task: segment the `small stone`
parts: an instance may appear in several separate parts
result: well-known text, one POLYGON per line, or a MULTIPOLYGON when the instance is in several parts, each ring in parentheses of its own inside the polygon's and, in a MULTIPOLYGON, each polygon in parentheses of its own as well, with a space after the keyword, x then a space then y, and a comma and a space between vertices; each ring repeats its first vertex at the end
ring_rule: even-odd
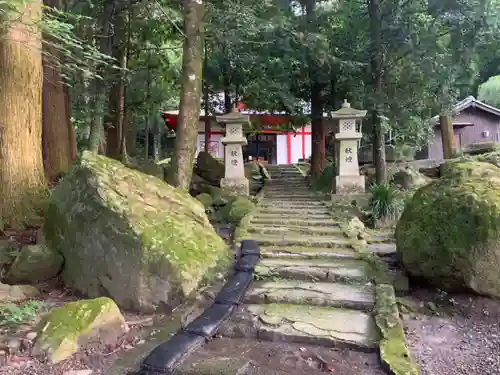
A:
POLYGON ((6 342, 6 344, 11 354, 13 354, 17 352, 21 349, 22 345, 22 339, 18 338, 9 338, 6 342))
POLYGON ((93 374, 93 370, 89 369, 84 369, 86 370, 72 370, 64 372, 63 375, 91 375, 93 374))
POLYGON ((37 336, 37 332, 33 331, 28 332, 25 336, 25 338, 31 341, 33 341, 37 336))
POLYGON ((25 338, 26 339, 22 339, 21 347, 20 348, 22 352, 29 352, 31 350, 32 346, 32 341, 25 338))
POLYGON ((0 367, 6 364, 7 360, 8 354, 6 350, 0 350, 0 367))
POLYGON ((21 301, 29 298, 38 297, 40 294, 39 290, 29 285, 9 285, 0 283, 0 301, 15 302, 21 301))

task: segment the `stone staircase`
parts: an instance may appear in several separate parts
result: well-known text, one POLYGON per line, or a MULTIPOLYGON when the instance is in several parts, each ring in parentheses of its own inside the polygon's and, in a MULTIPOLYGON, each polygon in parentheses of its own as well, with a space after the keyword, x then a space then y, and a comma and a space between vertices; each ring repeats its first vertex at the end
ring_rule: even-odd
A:
POLYGON ((344 237, 340 222, 335 222, 322 197, 311 191, 303 175, 293 166, 268 166, 272 179, 264 188, 264 197, 242 233, 241 238, 254 240, 260 245, 262 258, 255 271, 255 278, 241 305, 221 333, 227 336, 255 336, 261 340, 285 341, 376 352, 380 338, 373 315, 375 303, 375 287, 372 283, 373 277, 373 265, 356 249, 367 244, 363 241, 344 237))

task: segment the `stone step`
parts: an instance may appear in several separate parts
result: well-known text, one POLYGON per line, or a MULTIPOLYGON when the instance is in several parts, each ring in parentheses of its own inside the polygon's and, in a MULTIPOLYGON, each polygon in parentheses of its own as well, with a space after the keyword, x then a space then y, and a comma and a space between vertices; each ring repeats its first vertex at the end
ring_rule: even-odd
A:
POLYGON ((275 192, 279 192, 283 193, 292 191, 295 192, 307 193, 314 194, 314 193, 308 186, 304 184, 298 185, 293 185, 283 184, 283 186, 266 186, 265 188, 265 192, 271 193, 275 192))
POLYGON ((333 216, 330 213, 326 214, 317 214, 305 216, 297 215, 297 212, 287 213, 260 212, 258 214, 257 212, 251 216, 254 218, 252 220, 264 219, 267 220, 294 220, 303 219, 306 217, 312 221, 317 220, 330 220, 330 221, 334 220, 333 216))
POLYGON ((324 201, 324 197, 320 196, 309 195, 303 194, 305 195, 295 195, 295 196, 279 194, 273 195, 264 194, 264 201, 269 200, 276 200, 294 202, 303 202, 320 201, 324 201))
POLYGON ((327 235, 337 235, 342 237, 343 235, 342 229, 334 225, 321 227, 317 226, 313 227, 294 225, 289 224, 280 226, 257 225, 253 222, 247 231, 250 233, 277 234, 299 234, 316 236, 327 235))
POLYGON ((292 342, 317 345, 330 347, 351 349, 369 352, 378 350, 379 332, 373 318, 368 314, 361 311, 328 307, 298 305, 266 304, 264 305, 243 305, 240 309, 245 309, 250 318, 255 322, 258 338, 262 340, 292 342))
POLYGON ((310 192, 304 192, 296 191, 292 193, 278 192, 264 192, 265 199, 275 199, 291 201, 301 201, 307 200, 305 201, 324 199, 324 196, 316 195, 310 192))
POLYGON ((244 302, 251 304, 266 304, 275 303, 338 307, 359 310, 369 312, 373 310, 375 303, 375 295, 374 288, 370 285, 353 285, 336 283, 320 282, 313 283, 289 280, 277 281, 254 282, 245 295, 244 302))
POLYGON ((296 207, 307 207, 305 208, 314 207, 320 207, 327 208, 324 202, 320 200, 297 201, 291 200, 285 200, 270 198, 266 197, 260 204, 261 207, 276 206, 282 206, 289 207, 287 206, 296 207))
POLYGON ((328 217, 324 219, 308 219, 304 218, 292 217, 285 219, 281 216, 271 217, 267 217, 257 216, 251 219, 251 225, 274 225, 291 226, 295 225, 302 226, 310 226, 308 227, 317 226, 321 227, 324 226, 337 226, 334 221, 332 217, 328 217))
POLYGON ((369 282, 372 277, 371 266, 366 262, 362 260, 348 259, 327 259, 323 258, 311 259, 291 259, 265 258, 255 267, 255 278, 265 280, 281 278, 287 279, 313 281, 324 281, 350 283, 364 283, 369 282))
POLYGON ((268 214, 291 214, 302 215, 302 217, 306 216, 314 216, 315 214, 324 215, 329 214, 329 209, 325 206, 321 207, 300 207, 296 208, 274 207, 265 207, 259 208, 255 215, 259 215, 259 213, 268 214))
POLYGON ((328 248, 336 248, 340 247, 349 248, 356 246, 364 246, 367 244, 362 241, 358 241, 338 236, 328 236, 307 237, 307 236, 279 234, 273 235, 261 235, 255 234, 250 236, 248 239, 252 239, 262 246, 278 246, 282 247, 297 246, 313 247, 328 248))
POLYGON ((288 198, 286 199, 295 198, 299 198, 303 197, 310 198, 315 198, 322 197, 325 195, 321 195, 311 191, 310 189, 286 189, 273 191, 273 190, 264 189, 264 193, 265 197, 274 196, 282 196, 288 198))
POLYGON ((318 258, 335 259, 362 259, 362 255, 356 250, 349 248, 329 248, 307 247, 292 246, 288 247, 267 246, 265 247, 261 247, 261 254, 263 258, 299 259, 314 259, 318 258))
POLYGON ((378 255, 385 255, 394 254, 397 252, 397 248, 396 244, 392 243, 370 243, 366 246, 368 251, 378 255))

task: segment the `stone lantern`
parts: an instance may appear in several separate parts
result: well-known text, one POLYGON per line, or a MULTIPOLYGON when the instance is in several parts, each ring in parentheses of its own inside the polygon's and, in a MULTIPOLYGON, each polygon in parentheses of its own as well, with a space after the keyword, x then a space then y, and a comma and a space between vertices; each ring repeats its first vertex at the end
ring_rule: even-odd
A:
POLYGON ((365 177, 359 174, 358 151, 358 147, 362 137, 361 128, 362 119, 366 116, 367 111, 351 108, 350 104, 345 99, 341 109, 331 113, 333 119, 338 121, 338 131, 335 135, 335 140, 337 144, 337 174, 335 182, 335 194, 359 194, 365 192, 365 177))
POLYGON ((247 140, 243 133, 243 126, 250 123, 250 119, 248 115, 243 115, 234 107, 231 113, 215 118, 225 129, 225 136, 221 141, 225 147, 225 176, 220 183, 222 189, 232 195, 249 195, 249 182, 245 175, 242 146, 247 144, 247 140))

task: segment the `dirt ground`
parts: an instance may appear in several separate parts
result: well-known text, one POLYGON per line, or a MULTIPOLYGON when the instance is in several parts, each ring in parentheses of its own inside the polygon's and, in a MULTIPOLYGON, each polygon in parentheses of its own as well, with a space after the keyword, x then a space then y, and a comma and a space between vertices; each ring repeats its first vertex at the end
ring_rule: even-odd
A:
POLYGON ((482 297, 463 295, 450 295, 441 292, 421 289, 415 292, 406 299, 416 308, 414 313, 405 314, 405 325, 407 341, 413 355, 421 366, 422 375, 493 375, 500 374, 500 301, 482 297))
POLYGON ((378 358, 375 353, 363 353, 346 350, 339 350, 308 345, 293 344, 282 342, 268 342, 246 339, 217 338, 196 353, 188 361, 199 361, 205 358, 215 359, 220 356, 222 359, 233 358, 243 359, 250 362, 254 366, 260 369, 259 373, 265 374, 278 372, 289 375, 296 375, 329 373, 343 375, 381 375, 385 374, 379 367, 378 358))

